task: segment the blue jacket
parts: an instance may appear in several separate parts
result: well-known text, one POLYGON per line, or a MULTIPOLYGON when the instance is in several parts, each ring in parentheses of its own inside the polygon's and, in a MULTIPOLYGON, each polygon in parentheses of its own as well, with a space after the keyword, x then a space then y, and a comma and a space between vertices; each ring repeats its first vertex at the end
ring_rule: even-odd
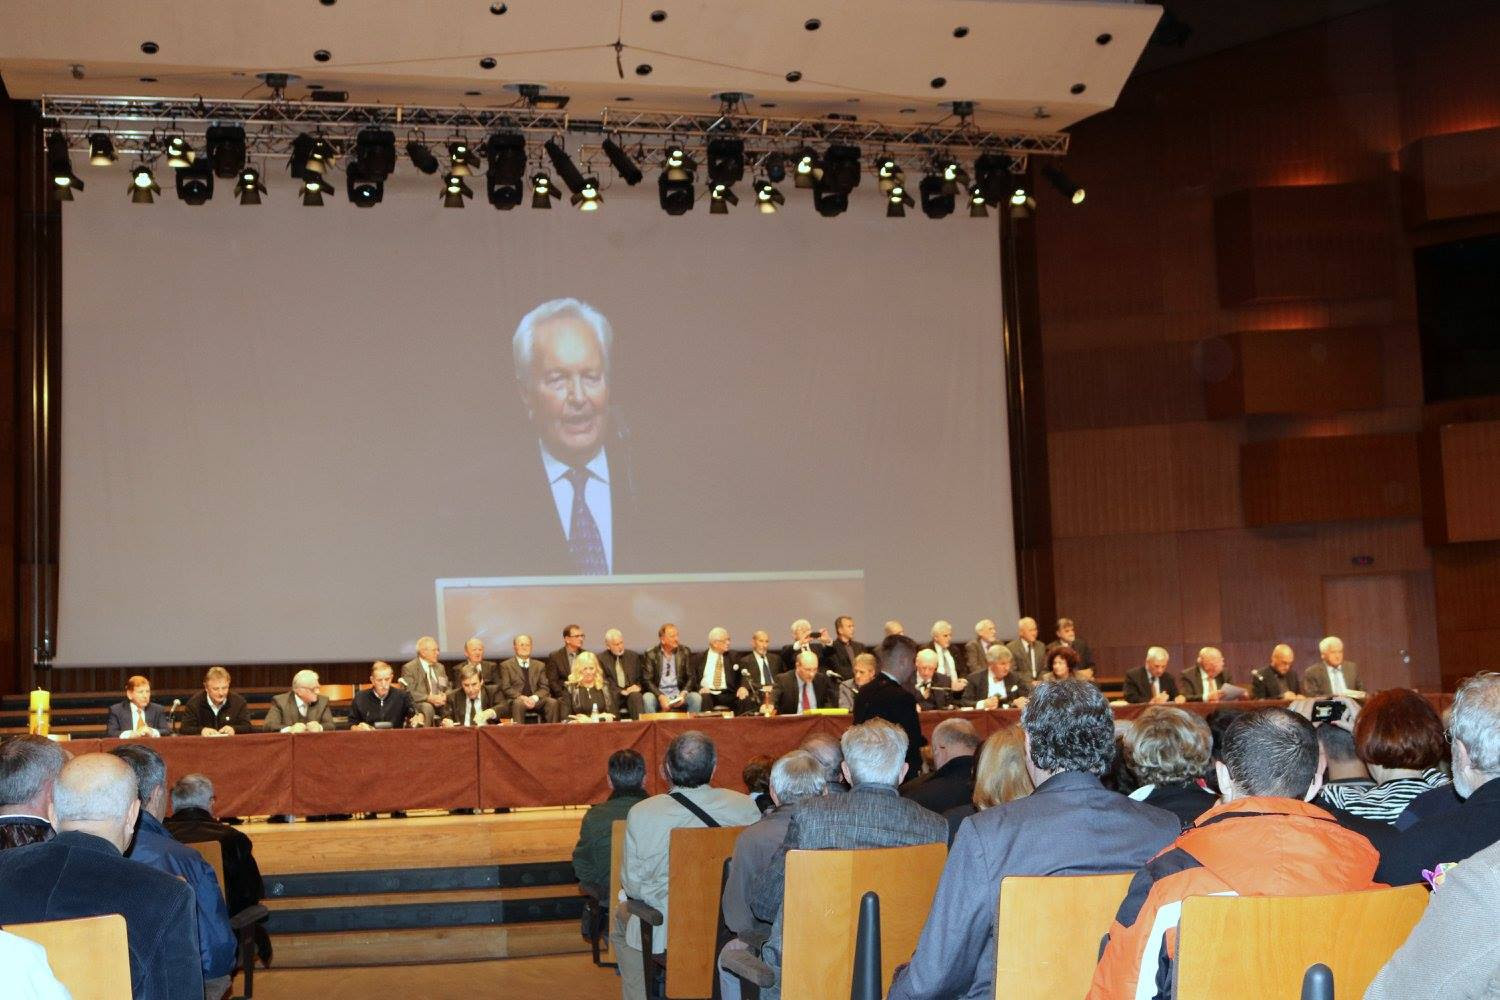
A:
POLYGON ((194 891, 202 972, 205 979, 227 976, 232 972, 237 955, 237 945, 229 920, 226 903, 214 870, 196 850, 173 839, 164 826, 143 808, 134 840, 126 857, 186 880, 194 891))

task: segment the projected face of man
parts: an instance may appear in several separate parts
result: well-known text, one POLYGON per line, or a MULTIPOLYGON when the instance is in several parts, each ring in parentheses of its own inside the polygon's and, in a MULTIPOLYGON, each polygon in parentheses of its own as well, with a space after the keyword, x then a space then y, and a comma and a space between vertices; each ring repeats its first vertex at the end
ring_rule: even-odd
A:
POLYGON ((609 392, 604 355, 596 331, 578 315, 562 314, 543 321, 534 329, 529 377, 522 386, 522 396, 533 424, 549 453, 569 465, 583 465, 599 452, 607 428, 609 392))

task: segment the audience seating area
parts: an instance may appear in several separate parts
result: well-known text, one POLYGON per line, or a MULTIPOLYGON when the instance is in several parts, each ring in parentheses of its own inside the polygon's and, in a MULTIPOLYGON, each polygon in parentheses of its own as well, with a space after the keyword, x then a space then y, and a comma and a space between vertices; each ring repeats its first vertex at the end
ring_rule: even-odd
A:
POLYGON ((69 992, 73 1000, 118 1000, 131 994, 131 980, 125 918, 117 913, 98 916, 4 926, 4 930, 42 945, 46 949, 48 962, 54 974, 69 992))

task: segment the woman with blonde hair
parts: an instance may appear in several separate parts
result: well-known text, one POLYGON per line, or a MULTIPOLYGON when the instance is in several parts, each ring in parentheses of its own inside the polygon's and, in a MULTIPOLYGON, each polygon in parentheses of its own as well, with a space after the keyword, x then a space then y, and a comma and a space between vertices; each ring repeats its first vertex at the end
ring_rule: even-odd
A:
POLYGON ((573 671, 567 681, 567 711, 571 720, 580 721, 612 720, 617 712, 613 692, 605 682, 603 672, 593 652, 582 651, 575 657, 573 671))
POLYGON ((974 790, 971 802, 945 811, 943 815, 948 820, 950 847, 963 819, 985 809, 1029 795, 1035 788, 1027 768, 1024 735, 1020 725, 1012 725, 996 731, 987 738, 981 747, 976 765, 974 790))

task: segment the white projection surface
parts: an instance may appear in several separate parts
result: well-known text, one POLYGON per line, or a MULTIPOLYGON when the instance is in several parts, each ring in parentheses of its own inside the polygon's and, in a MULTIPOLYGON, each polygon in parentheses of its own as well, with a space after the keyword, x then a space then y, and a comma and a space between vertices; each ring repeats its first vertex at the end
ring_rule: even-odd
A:
POLYGON ((378 207, 357 210, 343 198, 304 208, 283 175, 260 207, 239 206, 222 180, 208 205, 190 208, 165 189, 155 205, 130 204, 123 170, 93 170, 86 193, 64 208, 59 666, 316 661, 406 656, 420 634, 438 634, 448 655, 476 632, 502 657, 515 631, 532 631, 542 652, 556 647, 564 624, 582 623, 594 649, 611 625, 642 650, 669 619, 695 649, 713 625, 727 626, 738 648, 761 626, 780 644, 798 616, 831 628, 834 613, 852 613, 866 642, 893 616, 921 641, 934 618, 950 618, 962 636, 979 617, 1014 620, 1017 610, 999 288, 999 243, 995 219, 888 219, 869 177, 841 218, 821 218, 788 180, 780 214, 755 213, 749 183, 730 216, 710 216, 705 200, 677 219, 658 209, 653 171, 638 189, 606 183, 603 210, 495 211, 479 196, 461 212, 440 207, 437 182, 403 164, 378 207), (567 310, 535 328, 530 382, 519 382, 511 344, 520 319, 540 304, 566 296, 588 303, 614 330, 607 366, 590 326, 567 310), (562 457, 545 465, 548 441, 562 457))

